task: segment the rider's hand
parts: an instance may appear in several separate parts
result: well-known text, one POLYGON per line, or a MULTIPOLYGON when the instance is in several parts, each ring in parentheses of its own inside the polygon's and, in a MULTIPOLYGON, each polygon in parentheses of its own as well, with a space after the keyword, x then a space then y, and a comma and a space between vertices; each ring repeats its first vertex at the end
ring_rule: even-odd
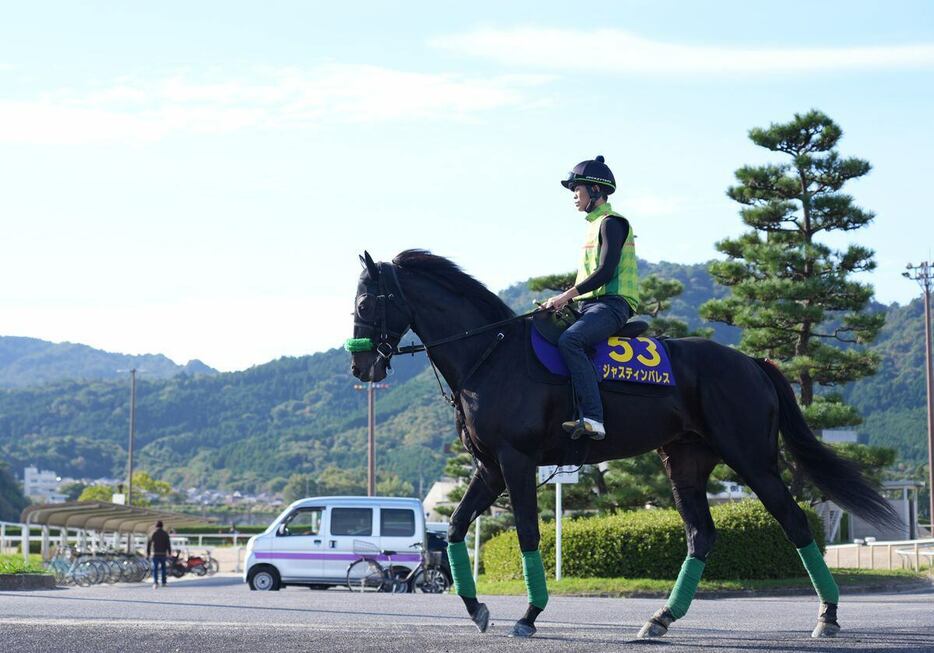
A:
POLYGON ((557 296, 550 298, 544 303, 544 307, 548 310, 561 310, 572 300, 579 294, 575 286, 572 288, 557 296))

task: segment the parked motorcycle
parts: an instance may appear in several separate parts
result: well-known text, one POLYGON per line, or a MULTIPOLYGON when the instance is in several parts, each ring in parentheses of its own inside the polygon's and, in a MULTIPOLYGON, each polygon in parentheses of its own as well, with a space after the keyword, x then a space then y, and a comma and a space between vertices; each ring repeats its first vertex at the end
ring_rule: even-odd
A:
POLYGON ((181 559, 181 551, 179 550, 175 555, 171 556, 167 559, 168 572, 173 576, 177 578, 183 577, 186 573, 190 573, 200 577, 206 575, 209 570, 208 562, 204 557, 187 555, 185 559, 181 559))

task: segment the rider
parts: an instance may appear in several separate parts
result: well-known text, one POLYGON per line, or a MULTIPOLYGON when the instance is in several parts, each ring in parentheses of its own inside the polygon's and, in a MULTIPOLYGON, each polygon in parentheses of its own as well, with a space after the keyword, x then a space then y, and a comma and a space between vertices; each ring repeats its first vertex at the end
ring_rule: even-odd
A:
POLYGON ((602 156, 579 163, 561 184, 573 192, 576 209, 585 213, 588 224, 581 260, 574 286, 560 295, 548 299, 544 306, 559 311, 573 299, 580 300, 581 317, 561 335, 558 345, 569 371, 582 416, 580 420, 564 422, 562 427, 576 439, 586 434, 597 441, 605 437, 603 410, 596 372, 586 350, 615 334, 632 316, 639 302, 637 271, 633 232, 627 219, 613 211, 606 198, 616 190, 615 177, 602 156))

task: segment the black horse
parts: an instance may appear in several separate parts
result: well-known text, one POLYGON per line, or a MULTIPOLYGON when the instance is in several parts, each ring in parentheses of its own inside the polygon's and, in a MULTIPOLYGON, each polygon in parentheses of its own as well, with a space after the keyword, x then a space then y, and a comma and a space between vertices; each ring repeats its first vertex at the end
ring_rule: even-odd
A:
MULTIPOLYGON (((352 367, 353 375, 363 381, 381 381, 404 333, 410 328, 427 347, 428 355, 453 390, 463 440, 476 459, 477 469, 450 522, 449 549, 456 589, 478 629, 485 631, 490 617, 485 605, 477 601, 464 543, 468 527, 506 489, 511 497, 530 601, 528 610, 512 629, 515 636, 529 636, 535 632, 534 620, 548 601, 540 555, 536 489, 536 466, 567 463, 568 441, 560 423, 573 415, 568 387, 540 382, 527 374, 528 329, 500 299, 450 261, 422 250, 407 250, 388 263, 375 263, 367 253, 356 296, 352 367), (492 330, 480 328, 491 323, 501 325, 492 330)), ((669 476, 675 503, 685 524, 688 556, 668 603, 645 624, 639 636, 656 638, 687 611, 716 534, 706 496, 707 480, 717 462, 723 461, 745 480, 799 551, 821 601, 818 624, 812 636, 834 636, 839 629, 836 618, 838 590, 814 542, 806 517, 793 499, 778 472, 778 432, 780 428, 787 447, 810 479, 832 500, 876 524, 897 522, 894 512, 861 476, 857 468, 820 443, 807 427, 788 382, 775 366, 703 338, 666 339, 677 387, 660 397, 603 392, 607 438, 592 442, 583 461, 590 464, 657 451, 669 476)))

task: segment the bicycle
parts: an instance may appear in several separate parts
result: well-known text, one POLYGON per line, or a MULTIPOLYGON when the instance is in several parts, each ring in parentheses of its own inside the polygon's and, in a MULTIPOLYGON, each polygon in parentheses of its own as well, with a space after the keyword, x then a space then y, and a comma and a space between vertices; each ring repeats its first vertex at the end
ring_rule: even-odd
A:
MULTIPOLYGON (((397 555, 397 551, 381 550, 368 542, 354 541, 354 554, 363 556, 350 564, 347 571, 347 586, 351 591, 372 592, 409 593, 416 588, 425 593, 444 593, 449 587, 449 583, 440 566, 440 552, 421 552, 421 559, 418 565, 406 573, 401 569, 392 567, 392 556, 397 555), (386 556, 388 565, 384 566, 375 557, 380 554, 386 556)), ((417 543, 411 547, 422 549, 422 545, 417 543)))

